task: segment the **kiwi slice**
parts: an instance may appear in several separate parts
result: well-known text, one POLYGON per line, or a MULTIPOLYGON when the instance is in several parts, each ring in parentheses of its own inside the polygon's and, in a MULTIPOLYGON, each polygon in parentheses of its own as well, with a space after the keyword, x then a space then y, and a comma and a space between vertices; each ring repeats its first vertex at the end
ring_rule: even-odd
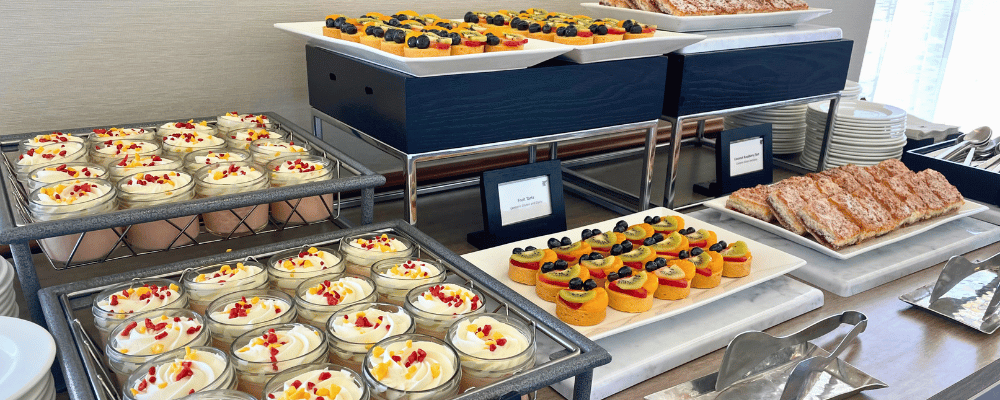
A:
POLYGON ((658 230, 663 231, 675 231, 680 229, 679 222, 676 217, 672 216, 664 216, 666 217, 661 217, 660 221, 652 225, 658 230))
POLYGON ((630 276, 625 278, 621 278, 615 281, 617 287, 623 290, 636 290, 642 287, 645 283, 648 277, 646 272, 643 269, 634 273, 630 276))
POLYGON ((610 237, 608 236, 615 233, 611 232, 606 232, 596 235, 594 235, 585 240, 588 243, 593 247, 606 248, 616 244, 615 238, 610 237))
POLYGON ((741 241, 737 241, 719 253, 727 257, 732 257, 736 258, 741 257, 746 257, 749 253, 748 247, 745 242, 741 241))
POLYGON ((569 245, 557 247, 553 249, 555 251, 559 253, 566 254, 582 249, 583 242, 579 241, 573 243, 569 245))
POLYGON ((559 282, 569 282, 573 278, 579 276, 580 272, 580 265, 573 265, 564 270, 559 270, 546 273, 545 274, 546 279, 559 282))
POLYGON ((707 267, 711 263, 712 257, 707 253, 701 253, 697 255, 686 259, 694 264, 696 269, 701 269, 707 267))
POLYGON ((658 243, 654 246, 656 249, 667 250, 673 249, 677 248, 680 244, 683 238, 679 233, 675 231, 665 236, 664 240, 658 243))
POLYGON ((584 260, 580 263, 587 267, 592 269, 597 268, 603 268, 606 266, 614 264, 615 260, 615 256, 610 256, 600 259, 596 259, 584 260))
POLYGON ((565 290, 559 290, 559 297, 567 302, 574 303, 584 303, 588 302, 592 300, 596 297, 596 291, 587 291, 565 290))
POLYGON ((544 257, 544 251, 540 249, 536 249, 531 251, 524 251, 520 253, 511 255, 511 259, 523 263, 528 263, 537 262, 541 261, 544 257))
POLYGON ((646 230, 644 226, 638 225, 633 225, 623 232, 626 238, 632 240, 637 240, 642 239, 650 235, 646 230))
POLYGON ((648 258, 653 254, 653 250, 648 247, 644 246, 640 246, 634 249, 630 252, 621 255, 620 257, 623 262, 636 262, 644 260, 648 258))
POLYGON ((657 277, 669 280, 679 280, 685 278, 685 274, 682 269, 675 265, 669 265, 671 266, 663 267, 653 272, 657 277))
POLYGON ((686 235, 691 242, 697 242, 695 241, 705 240, 708 236, 708 235, 707 231, 703 230, 699 230, 697 231, 686 235))

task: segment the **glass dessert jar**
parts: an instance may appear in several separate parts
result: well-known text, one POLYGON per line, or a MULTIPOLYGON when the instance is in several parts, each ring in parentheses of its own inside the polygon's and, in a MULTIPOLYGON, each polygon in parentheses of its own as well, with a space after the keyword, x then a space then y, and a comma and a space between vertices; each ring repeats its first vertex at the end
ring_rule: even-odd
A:
MULTIPOLYGON (((32 218, 37 221, 49 221, 81 217, 117 210, 117 192, 114 186, 102 179, 77 179, 57 182, 45 185, 30 194, 28 207, 32 218)), ((60 263, 94 261, 109 255, 118 245, 121 236, 113 229, 103 229, 42 239, 38 240, 39 245, 44 249, 49 258, 60 263)))
POLYGON ((184 167, 187 172, 193 175, 200 169, 206 166, 222 162, 246 161, 250 159, 249 153, 242 150, 222 150, 218 151, 209 149, 207 150, 196 150, 189 153, 184 156, 183 161, 184 167))
POLYGON ((462 377, 460 387, 461 392, 476 387, 483 387, 533 367, 535 355, 535 342, 533 331, 521 321, 506 315, 498 314, 479 314, 465 317, 455 322, 448 330, 446 341, 456 349, 461 360, 462 377))
POLYGON ((126 139, 131 140, 135 140, 154 141, 156 137, 154 131, 141 128, 123 128, 111 127, 113 128, 101 129, 94 129, 88 140, 92 143, 96 143, 108 140, 126 139))
MULTIPOLYGON (((244 161, 213 164, 199 170, 195 176, 197 197, 212 197, 246 192, 268 188, 268 177, 259 169, 244 161)), ((210 233, 220 236, 227 237, 233 234, 246 233, 263 229, 267 224, 268 207, 263 205, 256 205, 206 213, 202 215, 206 228, 210 233)))
POLYGON ((251 142, 248 150, 252 156, 253 162, 263 168, 270 162, 278 158, 290 156, 295 156, 299 157, 309 155, 310 148, 307 143, 296 144, 294 141, 289 141, 275 138, 277 139, 259 139, 251 142))
POLYGON ((136 314, 125 320, 111 332, 105 351, 111 368, 116 373, 119 382, 125 382, 129 375, 138 367, 163 353, 184 347, 205 346, 209 344, 210 335, 201 315, 190 310, 180 309, 165 309, 136 314))
POLYGON ((339 252, 325 247, 311 247, 287 250, 277 253, 268 260, 268 273, 270 277, 272 287, 294 296, 299 285, 307 279, 320 275, 336 278, 340 276, 345 270, 343 258, 339 252))
POLYGON ((430 283, 413 288, 406 296, 405 309, 414 317, 416 324, 415 332, 443 339, 449 327, 457 320, 465 316, 484 313, 483 296, 476 291, 453 283, 430 283))
POLYGON ((343 368, 337 365, 326 363, 315 363, 293 367, 274 376, 265 386, 262 397, 271 400, 288 400, 311 399, 320 397, 333 400, 369 400, 368 388, 363 379, 357 372, 343 368), (306 387, 308 397, 302 397, 299 388, 306 387))
POLYGON ((347 272, 355 275, 370 276, 372 265, 379 261, 390 258, 410 257, 415 251, 415 247, 410 240, 393 234, 377 233, 368 233, 344 238, 340 244, 340 250, 345 258, 347 272))
POLYGON ((409 291, 417 286, 444 281, 447 275, 445 270, 439 263, 407 258, 392 258, 376 262, 372 267, 372 272, 371 276, 375 283, 379 294, 380 301, 400 305, 404 305, 406 295, 409 291))
POLYGON ((112 330, 116 328, 125 320, 131 317, 136 313, 167 309, 184 309, 188 303, 187 292, 173 281, 164 279, 143 279, 112 286, 94 297, 92 308, 94 323, 99 332, 100 345, 104 347, 112 330))
MULTIPOLYGON (((122 209, 147 208, 193 199, 195 194, 193 179, 188 173, 169 170, 155 170, 137 174, 129 178, 123 178, 118 182, 119 202, 122 209)), ((193 242, 200 232, 199 214, 131 225, 125 235, 125 240, 131 247, 143 250, 160 250, 187 245, 193 242)))
POLYGON ((217 118, 216 124, 220 133, 224 133, 243 128, 272 128, 277 126, 265 115, 241 114, 234 112, 229 112, 217 118))
POLYGON ((220 151, 225 149, 226 145, 225 141, 221 138, 206 133, 188 132, 183 133, 173 133, 162 137, 164 152, 169 153, 176 154, 180 157, 196 150, 211 150, 220 151))
POLYGON ((58 132, 54 132, 50 134, 41 134, 24 140, 19 143, 19 154, 30 148, 34 148, 60 144, 68 142, 76 142, 82 145, 86 142, 83 137, 75 136, 69 133, 58 132))
MULTIPOLYGON (((275 159, 268 163, 266 169, 270 175, 270 181, 271 187, 281 187, 314 182, 327 181, 332 179, 334 170, 331 166, 331 161, 325 157, 314 155, 292 156, 275 159)), ((311 223, 327 219, 332 215, 334 207, 334 195, 330 193, 311 197, 287 200, 271 203, 270 212, 273 219, 281 225, 311 223)))
POLYGON ((183 287, 187 290, 189 297, 190 309, 203 314, 211 302, 224 295, 230 293, 258 289, 267 289, 268 276, 263 265, 256 261, 246 261, 205 266, 185 273, 180 280, 183 287))
POLYGON ((88 162, 73 162, 54 165, 41 166, 30 171, 25 185, 29 193, 38 189, 48 184, 60 181, 72 179, 103 179, 108 180, 109 173, 107 168, 88 162))
POLYGON ((394 337, 381 341, 367 353, 363 366, 363 376, 370 390, 373 399, 388 400, 447 399, 457 395, 462 373, 457 352, 449 345, 440 339, 418 334, 407 334, 394 337))
POLYGON ((296 291, 296 308, 299 315, 299 322, 306 323, 324 330, 328 320, 332 314, 348 305, 360 303, 372 303, 377 299, 377 295, 374 282, 366 277, 346 275, 321 275, 303 281, 296 291))
POLYGON ((326 337, 322 330, 309 325, 293 323, 266 326, 252 330, 236 339, 231 346, 231 352, 236 369, 239 390, 250 393, 262 393, 265 384, 278 373, 296 366, 320 362, 325 358, 327 349, 326 337))
POLYGON ((181 165, 180 160, 173 156, 167 155, 155 155, 151 156, 129 156, 108 165, 108 169, 110 172, 111 182, 116 183, 126 177, 130 177, 136 174, 156 170, 181 170, 181 165))
POLYGON ((74 142, 67 142, 45 146, 31 147, 22 149, 15 164, 17 177, 19 181, 24 182, 27 180, 29 172, 44 166, 57 166, 61 164, 86 161, 86 148, 82 143, 74 142))
POLYGON ((273 130, 269 130, 262 128, 241 128, 226 133, 222 136, 226 141, 228 148, 235 150, 248 150, 252 141, 262 139, 282 139, 286 136, 279 131, 273 130))
POLYGON ((327 334, 329 342, 329 361, 356 371, 361 371, 362 363, 368 351, 374 344, 391 337, 406 334, 413 333, 415 324, 411 315, 400 306, 386 303, 361 303, 347 306, 334 313, 327 322, 327 334))
POLYGON ((184 397, 184 400, 257 400, 257 398, 249 394, 235 390, 223 389, 218 390, 200 391, 184 397))
POLYGON ((194 122, 194 120, 190 120, 186 122, 169 122, 159 126, 156 130, 156 136, 161 139, 166 136, 177 133, 195 133, 216 136, 218 135, 218 131, 215 126, 209 125, 207 121, 194 122))
POLYGON ((211 347, 186 347, 162 354, 137 368, 129 377, 124 385, 123 398, 127 400, 144 400, 148 399, 165 400, 179 399, 193 393, 223 389, 235 389, 236 382, 233 362, 225 352, 211 347))
POLYGON ((218 298, 206 308, 206 318, 212 337, 214 347, 228 351, 233 341, 245 333, 265 325, 287 323, 295 320, 296 314, 292 297, 282 292, 271 290, 248 290, 228 294, 218 298))
POLYGON ((106 166, 119 161, 127 157, 132 158, 139 156, 149 156, 160 155, 162 150, 161 145, 151 141, 122 139, 107 140, 91 144, 90 151, 90 155, 91 161, 99 165, 106 166))

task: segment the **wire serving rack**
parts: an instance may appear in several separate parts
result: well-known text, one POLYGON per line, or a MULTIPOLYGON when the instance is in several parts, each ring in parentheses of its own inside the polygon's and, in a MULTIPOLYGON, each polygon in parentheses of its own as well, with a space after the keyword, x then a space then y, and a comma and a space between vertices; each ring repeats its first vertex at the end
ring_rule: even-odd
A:
POLYGON ((610 361, 610 355, 594 343, 557 319, 421 232, 400 220, 313 236, 185 261, 43 289, 39 295, 44 307, 45 318, 60 350, 59 355, 70 396, 74 400, 120 400, 119 386, 111 379, 103 353, 89 337, 95 334, 90 309, 94 295, 112 285, 139 278, 178 278, 189 268, 251 258, 264 259, 282 250, 307 246, 336 246, 342 238, 366 232, 393 233, 411 239, 418 249, 416 257, 433 258, 447 269, 448 281, 473 286, 486 296, 487 310, 500 311, 521 320, 534 330, 538 348, 558 350, 536 355, 536 363, 532 368, 487 386, 471 389, 459 395, 458 399, 516 399, 524 395, 534 396, 536 390, 571 377, 575 377, 574 400, 589 399, 593 369, 610 361))

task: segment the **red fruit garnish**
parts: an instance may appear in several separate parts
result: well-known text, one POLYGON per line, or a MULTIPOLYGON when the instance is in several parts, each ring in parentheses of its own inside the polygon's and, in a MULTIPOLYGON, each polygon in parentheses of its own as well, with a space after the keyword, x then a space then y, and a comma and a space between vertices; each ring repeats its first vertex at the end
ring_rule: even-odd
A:
POLYGON ((696 272, 700 275, 706 276, 710 276, 713 274, 712 273, 711 269, 706 269, 702 268, 704 269, 696 269, 696 272))
POLYGON ((622 289, 617 286, 617 282, 610 282, 609 289, 616 292, 628 295, 633 297, 640 298, 645 298, 648 296, 648 292, 645 288, 641 288, 633 290, 626 290, 622 289))
POLYGON ((724 261, 729 262, 746 262, 749 258, 748 256, 740 257, 725 257, 724 255, 724 261))
POLYGON ((568 302, 564 300, 560 297, 559 299, 558 297, 558 301, 572 309, 575 310, 579 309, 584 303, 578 303, 568 302))
POLYGON ((446 43, 435 43, 434 47, 438 49, 442 49, 443 50, 448 49, 450 48, 450 44, 446 43))
POLYGON ((688 282, 685 280, 673 280, 662 278, 658 278, 659 284, 662 285, 681 288, 685 288, 688 287, 688 282))
POLYGON ((510 262, 511 264, 521 268, 529 269, 533 270, 537 270, 541 267, 539 262, 528 262, 526 263, 511 259, 510 262))
POLYGON ((589 37, 593 36, 593 33, 587 30, 581 30, 580 32, 579 30, 577 36, 580 37, 589 37))

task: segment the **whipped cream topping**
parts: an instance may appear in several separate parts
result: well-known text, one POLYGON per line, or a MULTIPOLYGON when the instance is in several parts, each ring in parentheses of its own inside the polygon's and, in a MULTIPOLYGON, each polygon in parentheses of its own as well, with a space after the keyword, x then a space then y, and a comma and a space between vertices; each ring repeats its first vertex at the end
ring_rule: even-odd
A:
POLYGON ((489 316, 482 316, 471 320, 466 319, 459 323, 454 337, 450 339, 452 345, 462 352, 477 358, 488 359, 500 359, 513 357, 525 351, 531 344, 525 335, 516 328, 506 323, 501 322, 489 316))
POLYGON ((147 173, 140 173, 133 176, 120 185, 122 191, 135 194, 145 194, 164 193, 167 195, 172 195, 174 190, 184 187, 190 183, 192 179, 189 174, 172 171, 154 175, 147 173))
POLYGON ((413 322, 411 317, 403 311, 392 313, 372 307, 365 310, 343 315, 343 317, 334 318, 331 322, 332 335, 340 340, 353 343, 373 344, 390 337, 399 335, 408 331, 413 322))
POLYGON ((115 163, 114 166, 127 169, 132 168, 150 167, 159 166, 171 166, 179 161, 168 158, 163 158, 156 155, 151 156, 145 155, 134 155, 128 154, 122 159, 115 163))
POLYGON ((318 285, 309 288, 302 299, 310 303, 325 305, 341 305, 357 302, 371 295, 375 288, 368 282, 360 278, 345 276, 333 281, 325 280, 318 285))
POLYGON ((82 149, 82 145, 74 143, 66 143, 62 144, 56 144, 30 148, 20 155, 17 162, 18 165, 30 165, 55 163, 75 156, 82 149))
POLYGON ((69 142, 77 142, 82 144, 84 142, 83 138, 71 135, 73 134, 58 132, 52 132, 54 133, 37 135, 27 140, 27 143, 34 146, 41 146, 69 142))
POLYGON ((349 243, 351 247, 369 251, 386 253, 387 252, 396 252, 406 250, 407 246, 399 240, 394 238, 390 238, 384 234, 380 236, 369 239, 358 239, 349 243))
POLYGON ((200 165, 209 165, 219 163, 219 162, 242 161, 246 160, 246 157, 242 153, 226 152, 214 152, 210 151, 203 155, 198 155, 193 157, 193 163, 200 165))
POLYGON ((327 174, 324 163, 318 162, 303 161, 301 158, 294 160, 288 160, 279 164, 273 168, 275 178, 286 179, 307 180, 321 177, 327 174))
POLYGON ((164 144, 170 146, 183 148, 185 152, 190 152, 197 148, 212 147, 216 147, 224 145, 224 140, 208 133, 188 132, 183 133, 174 133, 163 137, 164 144))
POLYGON ((37 203, 44 205, 69 205, 75 203, 81 203, 101 198, 111 191, 111 186, 103 181, 86 181, 74 180, 72 181, 63 181, 40 188, 37 203))
POLYGON ((422 293, 413 301, 413 305, 418 309, 430 313, 446 315, 458 315, 467 313, 474 311, 483 306, 482 302, 478 295, 460 286, 449 283, 444 283, 432 286, 422 293))
POLYGON ((251 143, 251 147, 256 154, 266 155, 270 159, 279 157, 285 155, 289 155, 297 153, 303 153, 307 152, 307 149, 292 142, 288 142, 278 139, 267 139, 251 143))
POLYGON ((71 166, 64 164, 56 166, 40 168, 32 172, 31 179, 44 183, 51 183, 76 178, 101 178, 108 172, 99 166, 71 166))
POLYGON ((162 400, 177 399, 205 388, 214 382, 225 372, 227 361, 221 356, 205 351, 199 351, 189 348, 183 358, 179 358, 151 367, 142 379, 132 383, 129 389, 133 397, 138 400, 162 400))
POLYGON ((363 394, 363 388, 358 385, 350 373, 340 370, 321 369, 303 373, 284 382, 282 391, 270 393, 266 398, 272 400, 315 400, 319 399, 336 400, 359 400, 363 394))
POLYGON ((139 287, 124 289, 120 292, 113 294, 106 298, 98 302, 98 308, 108 312, 119 313, 134 313, 153 310, 162 308, 178 300, 180 296, 178 292, 179 288, 176 284, 171 284, 167 287, 161 287, 154 284, 145 284, 139 287))
POLYGON ((398 341, 389 344, 386 348, 377 346, 372 348, 370 373, 380 383, 397 390, 414 391, 428 390, 441 386, 454 376, 457 366, 452 356, 452 351, 437 343, 425 341, 398 341))
POLYGON ((282 134, 264 129, 252 129, 239 130, 226 134, 231 140, 241 142, 246 142, 247 146, 251 142, 259 139, 282 138, 282 134))
POLYGON ((93 129, 93 136, 99 138, 127 138, 145 135, 148 132, 141 128, 119 128, 114 127, 107 129, 93 129))
POLYGON ((248 265, 241 262, 236 264, 235 268, 227 264, 220 267, 218 271, 208 274, 200 274, 192 281, 202 284, 217 284, 224 287, 226 283, 234 283, 240 280, 254 276, 262 272, 262 268, 255 265, 248 265))
POLYGON ((225 168, 218 168, 205 175, 204 180, 209 183, 230 185, 249 182, 258 180, 263 176, 262 172, 254 167, 249 166, 231 165, 225 168))
POLYGON ((296 256, 280 260, 273 267, 280 271, 288 271, 293 278, 295 272, 312 272, 324 270, 335 265, 340 261, 338 257, 326 251, 320 250, 315 247, 310 248, 297 254, 296 256))
POLYGON ((193 119, 186 122, 172 122, 166 123, 160 126, 157 131, 160 136, 166 136, 175 133, 189 133, 196 132, 202 134, 211 134, 215 131, 210 125, 209 127, 207 121, 194 122, 193 119))
POLYGON ((271 122, 268 117, 264 115, 244 114, 240 114, 236 112, 229 112, 217 119, 217 123, 218 125, 230 128, 251 127, 257 127, 262 128, 271 122))
POLYGON ((99 153, 109 155, 124 155, 122 154, 134 155, 138 153, 146 153, 151 151, 155 151, 157 147, 154 143, 142 141, 133 141, 129 142, 109 140, 103 142, 102 145, 95 146, 96 151, 99 153))
POLYGON ((216 321, 230 325, 250 325, 272 320, 286 313, 291 309, 291 305, 284 300, 271 298, 263 299, 256 297, 249 299, 243 298, 225 306, 222 310, 210 313, 209 317, 216 321))
POLYGON ((434 265, 418 260, 408 260, 402 264, 398 264, 379 274, 396 279, 405 279, 414 280, 437 276, 441 273, 440 269, 434 265))
POLYGON ((120 333, 113 338, 113 348, 120 353, 132 356, 154 355, 179 348, 188 344, 196 338, 204 328, 201 323, 193 318, 183 317, 170 317, 165 314, 159 317, 146 318, 142 321, 133 321, 127 324, 120 333))
MULTIPOLYGON (((290 360, 301 357, 316 350, 323 343, 322 333, 298 324, 291 329, 284 331, 278 331, 270 329, 260 337, 256 337, 244 346, 236 350, 234 355, 241 359, 252 362, 268 362, 275 363, 290 360)), ((273 369, 278 371, 276 363, 273 369)), ((284 365, 285 369, 292 365, 284 365)))

